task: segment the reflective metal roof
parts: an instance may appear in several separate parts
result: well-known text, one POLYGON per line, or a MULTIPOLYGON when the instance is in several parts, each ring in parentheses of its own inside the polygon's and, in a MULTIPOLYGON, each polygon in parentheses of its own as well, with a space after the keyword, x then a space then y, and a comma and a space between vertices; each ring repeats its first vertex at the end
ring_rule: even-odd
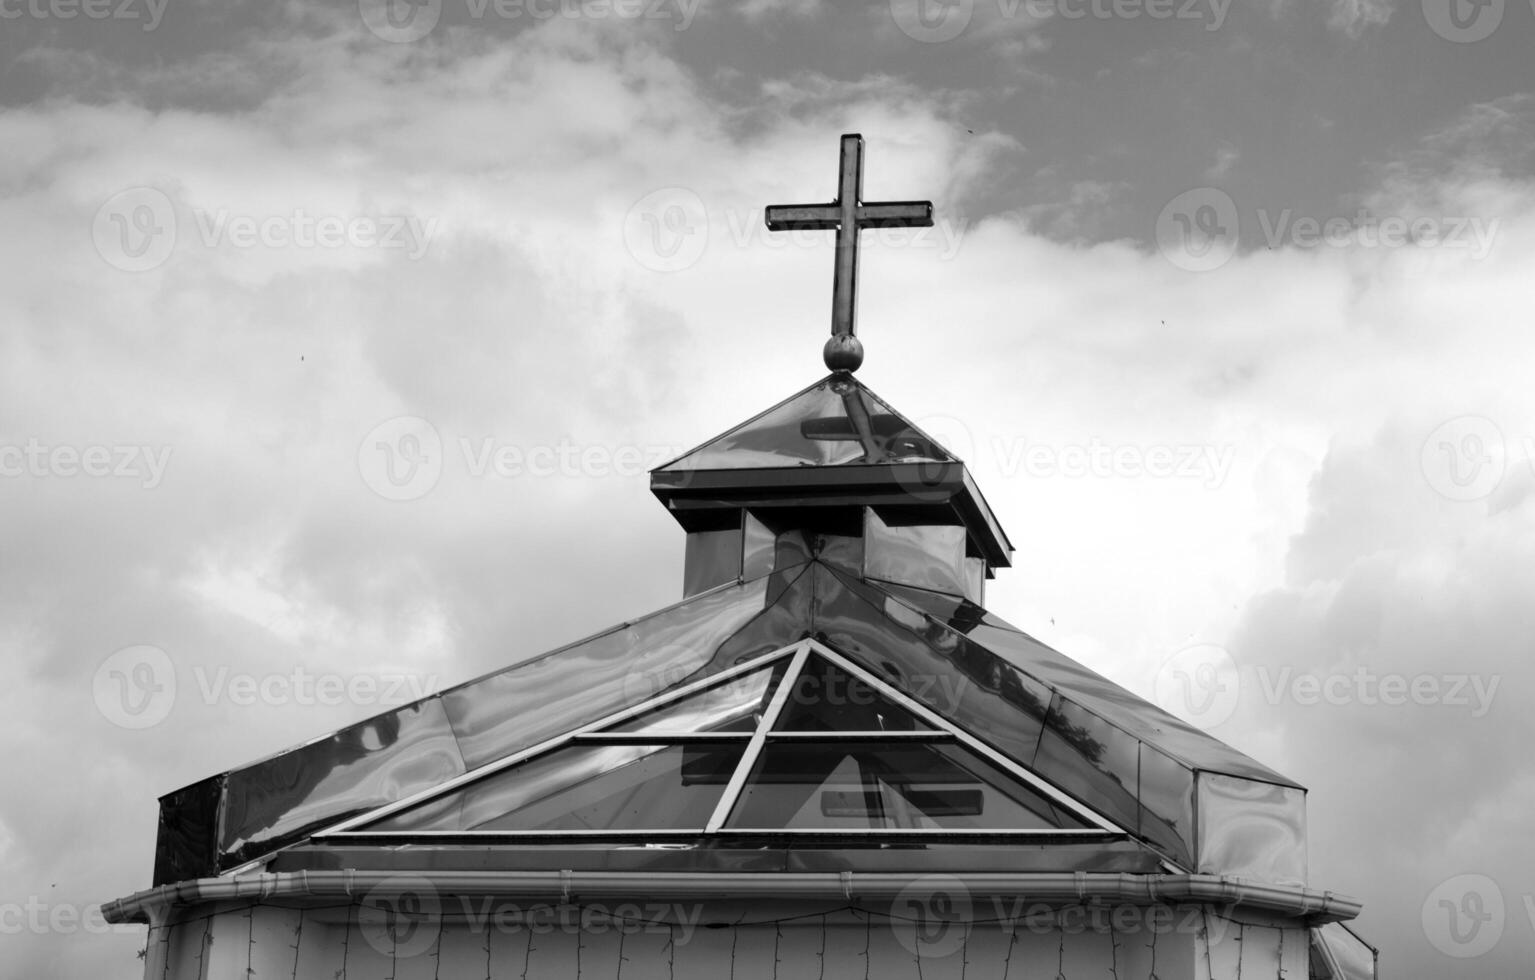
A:
POLYGON ((934 593, 867 581, 814 557, 745 582, 723 586, 648 617, 358 724, 272 758, 204 781, 163 799, 155 883, 215 874, 297 843, 314 834, 653 697, 657 693, 756 660, 808 635, 1126 830, 1182 869, 1293 883, 1304 881, 1304 792, 1292 782, 1077 664, 970 603, 934 593))

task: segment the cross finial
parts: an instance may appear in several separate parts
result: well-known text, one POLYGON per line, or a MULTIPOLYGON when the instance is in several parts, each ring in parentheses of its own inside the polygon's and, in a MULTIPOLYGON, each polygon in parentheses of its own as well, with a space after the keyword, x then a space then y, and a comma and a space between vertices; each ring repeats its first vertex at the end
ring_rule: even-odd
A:
POLYGON ((835 372, 852 372, 862 364, 862 346, 855 336, 855 320, 860 231, 864 228, 897 227, 930 227, 933 223, 931 201, 863 203, 861 197, 863 166, 863 140, 860 134, 846 134, 841 137, 840 171, 837 199, 829 204, 769 206, 766 210, 766 225, 772 231, 804 229, 837 231, 831 336, 824 349, 825 364, 835 372))

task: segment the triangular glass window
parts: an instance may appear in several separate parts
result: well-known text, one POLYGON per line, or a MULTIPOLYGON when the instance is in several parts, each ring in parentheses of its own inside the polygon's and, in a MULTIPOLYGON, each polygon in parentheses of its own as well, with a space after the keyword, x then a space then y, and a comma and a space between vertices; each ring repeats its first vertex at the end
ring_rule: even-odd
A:
POLYGON ((371 833, 645 832, 649 831, 897 833, 1095 831, 1109 826, 934 714, 834 652, 808 640, 759 668, 749 669, 610 724, 594 723, 542 752, 456 784, 358 828, 371 833))

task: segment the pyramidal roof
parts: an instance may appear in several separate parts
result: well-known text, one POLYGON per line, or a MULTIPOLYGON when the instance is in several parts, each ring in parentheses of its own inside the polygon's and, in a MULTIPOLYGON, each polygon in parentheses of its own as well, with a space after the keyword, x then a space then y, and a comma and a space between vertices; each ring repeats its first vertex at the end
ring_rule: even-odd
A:
POLYGON ((953 463, 958 459, 853 376, 832 373, 767 410, 657 468, 657 472, 875 465, 922 462, 953 463))
POLYGON ((336 868, 628 867, 658 870, 859 868, 934 871, 1156 872, 1173 868, 1295 885, 1305 881, 1304 789, 1078 664, 964 599, 863 578, 846 549, 806 550, 754 579, 721 586, 639 620, 354 725, 255 764, 204 780, 163 798, 155 883, 228 873, 257 860, 270 871, 336 868), (906 845, 893 851, 877 845, 881 834, 906 845))
POLYGON ((1010 566, 1013 546, 963 462, 848 372, 834 372, 767 410, 652 471, 652 490, 686 529, 693 529, 713 511, 750 506, 825 506, 874 504, 926 508, 966 528, 972 551, 985 559, 989 569, 1010 566))

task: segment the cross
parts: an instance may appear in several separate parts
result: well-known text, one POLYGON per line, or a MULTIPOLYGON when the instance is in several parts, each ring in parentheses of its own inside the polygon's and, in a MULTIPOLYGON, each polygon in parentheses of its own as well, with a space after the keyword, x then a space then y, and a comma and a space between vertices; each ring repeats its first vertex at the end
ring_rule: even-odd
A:
POLYGON ((853 372, 863 362, 862 344, 855 338, 855 320, 860 231, 865 228, 933 226, 931 201, 863 203, 861 199, 863 168, 863 140, 860 134, 844 134, 841 138, 840 172, 837 199, 829 204, 769 206, 766 210, 766 224, 770 231, 805 229, 818 230, 837 230, 831 337, 824 350, 826 365, 835 372, 853 372))

